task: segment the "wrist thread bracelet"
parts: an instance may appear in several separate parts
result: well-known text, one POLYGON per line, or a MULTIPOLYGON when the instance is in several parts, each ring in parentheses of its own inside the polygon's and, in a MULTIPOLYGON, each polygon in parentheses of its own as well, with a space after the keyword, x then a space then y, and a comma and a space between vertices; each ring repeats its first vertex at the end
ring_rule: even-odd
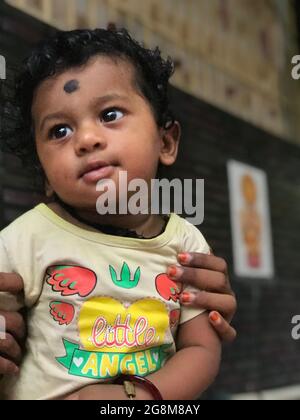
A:
POLYGON ((121 374, 115 381, 114 383, 119 384, 123 384, 124 388, 124 390, 129 399, 133 399, 136 395, 134 385, 134 383, 141 385, 143 388, 150 392, 154 399, 155 400, 163 400, 162 396, 160 392, 156 386, 148 379, 147 378, 136 375, 131 375, 121 374))

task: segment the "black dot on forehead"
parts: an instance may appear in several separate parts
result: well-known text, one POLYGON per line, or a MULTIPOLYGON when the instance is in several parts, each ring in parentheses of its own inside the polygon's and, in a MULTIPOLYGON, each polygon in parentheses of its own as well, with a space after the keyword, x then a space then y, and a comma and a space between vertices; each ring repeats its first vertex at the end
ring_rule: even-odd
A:
POLYGON ((64 86, 64 91, 67 93, 71 93, 79 89, 79 84, 78 80, 69 80, 64 86))

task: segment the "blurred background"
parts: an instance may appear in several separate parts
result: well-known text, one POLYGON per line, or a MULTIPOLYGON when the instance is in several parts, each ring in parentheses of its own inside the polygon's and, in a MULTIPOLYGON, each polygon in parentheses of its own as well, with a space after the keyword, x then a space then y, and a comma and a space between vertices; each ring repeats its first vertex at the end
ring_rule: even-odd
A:
MULTIPOLYGON (((170 55, 176 63, 176 72, 172 79, 171 101, 173 110, 184 128, 179 158, 170 176, 184 178, 205 178, 205 218, 200 228, 216 254, 225 258, 229 264, 230 278, 237 296, 239 308, 233 323, 239 334, 234 344, 225 347, 221 371, 215 383, 205 395, 205 399, 300 399, 300 341, 292 337, 292 318, 300 313, 300 182, 300 82, 294 57, 300 53, 300 2, 289 0, 5 0, 0 0, 0 56, 5 57, 6 71, 0 74, 0 98, 13 89, 13 78, 22 60, 37 41, 57 28, 64 29, 107 27, 113 28, 126 27, 134 37, 151 47, 159 45, 165 56, 170 55)), ((0 226, 5 226, 41 199, 41 194, 27 177, 19 161, 13 156, 0 154, 0 226)))

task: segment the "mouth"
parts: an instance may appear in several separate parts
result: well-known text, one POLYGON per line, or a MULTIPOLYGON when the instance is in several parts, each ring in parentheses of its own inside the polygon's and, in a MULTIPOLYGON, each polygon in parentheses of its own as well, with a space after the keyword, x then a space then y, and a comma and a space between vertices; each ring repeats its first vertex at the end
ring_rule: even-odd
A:
POLYGON ((88 183, 93 183, 110 176, 112 172, 114 167, 106 162, 102 161, 96 161, 88 164, 84 167, 79 177, 88 183))

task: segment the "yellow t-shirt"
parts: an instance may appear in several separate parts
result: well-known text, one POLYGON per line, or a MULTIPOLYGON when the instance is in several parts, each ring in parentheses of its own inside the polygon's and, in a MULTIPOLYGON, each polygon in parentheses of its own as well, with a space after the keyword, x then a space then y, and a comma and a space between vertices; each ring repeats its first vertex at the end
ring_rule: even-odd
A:
MULTIPOLYGON (((175 351, 175 335, 178 324, 188 321, 204 311, 179 306, 179 287, 165 275, 168 265, 177 263, 177 254, 184 251, 209 253, 209 247, 198 229, 179 216, 172 214, 163 233, 153 239, 140 239, 114 236, 86 230, 65 221, 44 204, 40 204, 16 220, 0 233, 0 272, 17 272, 24 278, 25 306, 29 309, 27 351, 18 380, 14 384, 4 381, 8 397, 14 399, 49 399, 58 397, 87 385, 110 380, 121 373, 127 373, 145 376, 161 368, 165 362, 175 351)), ((0 294, 0 308, 11 304, 5 294, 0 294)))

